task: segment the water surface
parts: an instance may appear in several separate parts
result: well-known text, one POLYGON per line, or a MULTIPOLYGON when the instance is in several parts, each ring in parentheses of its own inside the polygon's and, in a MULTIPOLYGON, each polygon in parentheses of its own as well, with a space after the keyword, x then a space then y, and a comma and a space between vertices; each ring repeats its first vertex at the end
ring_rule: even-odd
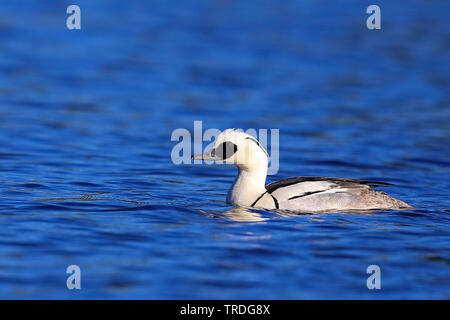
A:
POLYGON ((370 31, 365 28, 365 3, 357 1, 318 1, 172 1, 166 3, 135 1, 78 1, 82 14, 82 31, 66 30, 66 3, 57 1, 13 1, 0 6, 0 297, 11 299, 31 298, 246 299, 351 299, 450 298, 450 203, 450 81, 449 68, 450 34, 448 1, 378 1, 382 11, 382 30, 370 31), (193 120, 202 120, 204 128, 280 129, 280 169, 277 175, 268 177, 268 182, 293 176, 324 176, 379 180, 395 185, 380 189, 413 205, 415 210, 306 215, 292 215, 260 210, 243 212, 226 205, 225 196, 236 173, 235 168, 192 165, 175 166, 171 161, 171 132, 178 127, 193 130, 193 120), (66 267, 75 263, 82 269, 82 290, 66 289, 66 267), (373 264, 381 266, 382 290, 368 290, 366 268, 373 264))

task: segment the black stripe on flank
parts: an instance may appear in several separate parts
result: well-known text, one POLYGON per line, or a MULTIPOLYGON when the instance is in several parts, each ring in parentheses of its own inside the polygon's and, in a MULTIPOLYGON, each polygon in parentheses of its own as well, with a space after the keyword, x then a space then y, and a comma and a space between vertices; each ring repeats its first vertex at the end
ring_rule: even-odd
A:
POLYGON ((251 205, 251 207, 254 207, 255 204, 256 206, 256 204, 267 192, 268 191, 265 192, 258 197, 251 205))
POLYGON ((388 186, 392 184, 387 183, 372 181, 359 180, 353 179, 334 178, 318 177, 293 177, 291 178, 285 179, 270 183, 266 187, 266 188, 270 194, 279 188, 284 187, 303 182, 313 182, 322 181, 332 183, 339 187, 348 188, 357 188, 364 187, 364 185, 368 186, 371 188, 382 186, 388 186))
POLYGON ((276 209, 279 209, 279 204, 276 198, 271 194, 270 194, 272 197, 273 198, 276 209))
POLYGON ((307 196, 318 193, 324 192, 330 190, 328 189, 324 190, 322 190, 310 192, 307 192, 300 195, 289 198, 287 199, 290 200, 296 199, 298 198, 307 196))

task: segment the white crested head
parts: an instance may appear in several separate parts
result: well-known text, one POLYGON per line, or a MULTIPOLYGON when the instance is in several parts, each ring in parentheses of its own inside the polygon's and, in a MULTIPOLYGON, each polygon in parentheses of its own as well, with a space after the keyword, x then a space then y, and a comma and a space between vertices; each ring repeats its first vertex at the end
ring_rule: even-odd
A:
POLYGON ((211 150, 201 155, 194 156, 193 159, 211 160, 225 163, 234 164, 240 168, 245 169, 251 169, 257 167, 265 167, 267 170, 268 162, 268 154, 261 144, 252 136, 240 130, 234 129, 226 129, 218 135, 211 150))
POLYGON ((268 154, 261 144, 252 136, 243 132, 242 130, 232 129, 227 129, 220 133, 214 142, 212 149, 202 154, 191 157, 194 159, 214 161, 220 163, 234 164, 238 167, 239 173, 230 190, 227 197, 227 202, 243 206, 249 206, 262 194, 266 193, 265 183, 268 167, 268 154))

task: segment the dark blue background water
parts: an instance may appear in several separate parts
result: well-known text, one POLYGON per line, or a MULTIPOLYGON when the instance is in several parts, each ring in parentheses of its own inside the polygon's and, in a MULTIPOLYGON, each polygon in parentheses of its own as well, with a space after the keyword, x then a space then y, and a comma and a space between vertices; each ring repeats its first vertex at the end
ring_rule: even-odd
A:
POLYGON ((66 8, 72 1, 2 1, 0 8, 0 298, 284 298, 293 299, 316 298, 450 298, 450 241, 449 233, 450 144, 449 1, 381 1, 382 30, 369 31, 365 25, 368 1, 217 1, 85 1, 76 1, 82 12, 82 30, 70 32, 66 27, 66 8), (328 176, 382 180, 396 185, 383 190, 415 206, 415 210, 374 212, 370 214, 327 214, 288 216, 260 210, 241 215, 225 204, 225 196, 237 170, 231 168, 190 165, 172 165, 170 133, 177 128, 193 129, 193 120, 203 120, 203 128, 280 128, 280 172, 267 181, 299 175, 328 176), (75 263, 82 269, 82 290, 66 289, 66 267, 75 263), (373 263, 381 267, 382 290, 366 289, 366 268, 373 263))

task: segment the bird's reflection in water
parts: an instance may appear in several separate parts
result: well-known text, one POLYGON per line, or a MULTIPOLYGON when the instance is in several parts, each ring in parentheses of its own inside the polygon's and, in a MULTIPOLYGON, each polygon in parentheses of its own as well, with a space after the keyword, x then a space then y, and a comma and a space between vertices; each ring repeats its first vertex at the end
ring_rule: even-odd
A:
POLYGON ((307 216, 314 220, 320 220, 320 217, 327 214, 343 214, 344 216, 353 215, 366 215, 368 216, 376 214, 380 210, 340 210, 316 212, 298 212, 286 210, 279 210, 267 212, 269 216, 265 217, 259 212, 254 209, 251 209, 243 207, 235 207, 231 209, 226 211, 221 211, 220 215, 230 220, 240 222, 256 222, 265 221, 269 220, 274 217, 284 217, 307 216), (270 216, 270 213, 274 215, 270 216))
POLYGON ((265 221, 269 219, 270 218, 264 218, 260 213, 244 208, 239 207, 235 207, 230 210, 221 212, 222 215, 229 219, 233 221, 244 222, 256 222, 265 221))

